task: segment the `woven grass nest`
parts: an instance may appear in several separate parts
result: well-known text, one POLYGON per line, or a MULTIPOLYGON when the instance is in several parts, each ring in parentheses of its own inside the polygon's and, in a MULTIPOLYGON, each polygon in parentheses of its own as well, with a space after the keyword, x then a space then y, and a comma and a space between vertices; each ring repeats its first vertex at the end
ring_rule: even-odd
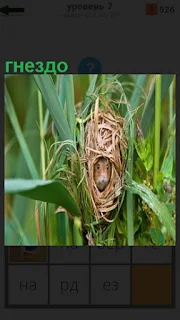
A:
POLYGON ((106 222, 112 222, 110 215, 111 211, 117 207, 122 194, 123 186, 124 174, 126 163, 125 156, 127 148, 127 142, 124 130, 125 119, 118 116, 111 109, 104 97, 99 96, 96 100, 94 110, 91 114, 91 119, 87 122, 85 130, 85 153, 87 173, 86 178, 86 182, 89 190, 96 221, 98 221, 103 218, 106 222), (94 178, 94 166, 101 157, 109 159, 111 166, 110 181, 106 188, 101 193, 97 187, 94 178), (100 100, 103 102, 104 108, 100 110, 99 106, 100 100))

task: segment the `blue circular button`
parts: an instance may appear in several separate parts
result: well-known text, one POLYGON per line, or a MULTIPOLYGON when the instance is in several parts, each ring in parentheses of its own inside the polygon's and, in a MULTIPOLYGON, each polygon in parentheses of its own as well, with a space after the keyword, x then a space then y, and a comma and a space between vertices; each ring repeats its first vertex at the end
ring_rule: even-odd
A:
POLYGON ((101 74, 102 72, 102 66, 100 62, 100 61, 93 57, 87 57, 82 60, 81 61, 78 68, 78 72, 81 74, 101 74))

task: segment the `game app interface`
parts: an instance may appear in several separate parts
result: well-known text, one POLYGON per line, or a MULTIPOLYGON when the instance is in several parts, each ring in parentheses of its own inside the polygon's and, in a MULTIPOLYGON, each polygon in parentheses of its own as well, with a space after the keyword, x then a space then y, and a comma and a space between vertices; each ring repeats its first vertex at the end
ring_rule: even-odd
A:
POLYGON ((1 224, 1 302, 3 319, 9 319, 14 311, 24 318, 30 308, 35 314, 49 308, 53 314, 66 315, 66 312, 78 312, 78 308, 85 314, 89 308, 93 312, 104 311, 105 315, 114 310, 118 316, 123 315, 129 318, 130 312, 147 314, 148 310, 163 317, 167 309, 177 319, 179 310, 178 301, 179 280, 178 271, 178 202, 176 197, 178 176, 178 100, 179 73, 178 64, 179 51, 176 40, 179 10, 177 1, 119 1, 105 2, 73 1, 69 2, 15 1, 0 1, 1 45, 0 73, 1 147, 2 182, 1 203, 2 207, 1 224))

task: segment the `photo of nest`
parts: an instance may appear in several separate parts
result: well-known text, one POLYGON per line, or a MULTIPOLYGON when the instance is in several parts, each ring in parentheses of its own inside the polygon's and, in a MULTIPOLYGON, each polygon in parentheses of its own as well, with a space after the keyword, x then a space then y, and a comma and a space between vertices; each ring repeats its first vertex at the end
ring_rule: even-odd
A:
POLYGON ((128 74, 74 75, 15 75, 5 76, 5 239, 5 245, 28 246, 141 246, 171 246, 176 244, 176 86, 176 75, 147 74, 133 75, 128 74))
POLYGON ((98 222, 102 217, 105 221, 112 222, 108 218, 112 210, 118 206, 119 198, 122 193, 124 172, 126 163, 124 154, 127 147, 127 143, 123 127, 124 123, 124 119, 117 116, 113 112, 105 100, 106 110, 99 110, 99 96, 95 103, 94 117, 93 117, 87 122, 85 136, 85 152, 87 164, 87 170, 88 174, 87 183, 92 201, 95 217, 98 222))

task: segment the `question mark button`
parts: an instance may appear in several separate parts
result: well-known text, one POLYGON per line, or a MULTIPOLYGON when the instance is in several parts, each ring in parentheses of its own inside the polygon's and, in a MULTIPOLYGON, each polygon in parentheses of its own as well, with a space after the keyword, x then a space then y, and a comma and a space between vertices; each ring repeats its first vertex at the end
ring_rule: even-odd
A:
POLYGON ((83 74, 101 74, 102 72, 102 67, 100 61, 93 57, 87 57, 83 59, 82 59, 79 65, 78 69, 78 73, 83 74))

